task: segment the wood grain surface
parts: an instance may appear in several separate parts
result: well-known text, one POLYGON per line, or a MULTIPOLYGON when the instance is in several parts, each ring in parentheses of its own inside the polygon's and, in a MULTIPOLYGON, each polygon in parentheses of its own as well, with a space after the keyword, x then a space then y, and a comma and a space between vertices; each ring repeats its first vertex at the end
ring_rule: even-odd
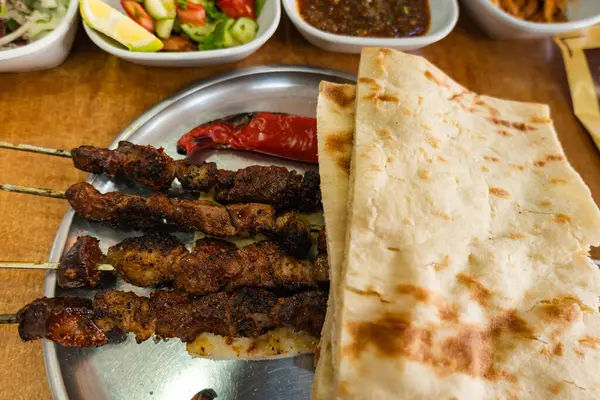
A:
MULTIPOLYGON (((140 114, 157 102, 196 81, 218 73, 253 65, 272 64, 307 64, 330 67, 357 73, 359 56, 323 52, 306 42, 284 16, 276 34, 253 56, 236 64, 206 68, 164 69, 139 66, 122 61, 98 49, 80 29, 71 55, 63 65, 50 71, 0 75, 0 140, 67 149, 83 144, 103 146, 111 142, 116 135, 140 114)), ((432 61, 462 84, 477 92, 513 100, 549 103, 558 132, 568 158, 590 187, 596 200, 600 200, 600 156, 591 139, 576 119, 573 113, 560 52, 550 40, 510 42, 496 42, 488 39, 464 15, 454 32, 447 38, 436 44, 417 52, 432 61)), ((47 259, 57 227, 68 207, 65 201, 0 192, 0 260, 23 261, 40 261, 47 259)), ((18 337, 16 326, 0 326, 0 399, 51 399, 45 373, 40 342, 22 343, 18 337)), ((85 174, 72 167, 70 160, 4 150, 0 150, 0 182, 63 189, 85 178, 85 174)), ((42 295, 44 272, 0 271, 0 313, 15 313, 22 305, 42 295)), ((600 252, 594 249, 593 255, 600 259, 600 252)))

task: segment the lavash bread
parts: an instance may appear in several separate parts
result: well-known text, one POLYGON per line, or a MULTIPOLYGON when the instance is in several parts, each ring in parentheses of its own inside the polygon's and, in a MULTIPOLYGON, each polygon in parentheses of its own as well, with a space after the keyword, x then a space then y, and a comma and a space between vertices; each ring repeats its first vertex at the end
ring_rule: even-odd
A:
POLYGON ((600 245, 600 214, 586 186, 566 159, 551 122, 548 106, 506 101, 478 95, 466 90, 424 59, 386 49, 364 49, 361 60, 356 100, 356 131, 349 191, 350 205, 341 288, 336 293, 335 323, 332 333, 340 357, 334 365, 333 391, 336 399, 600 399, 600 380, 596 371, 600 362, 599 272, 587 256, 590 245, 600 245))
POLYGON ((314 352, 320 340, 305 332, 299 332, 287 327, 279 327, 256 338, 229 338, 218 335, 207 333, 200 334, 194 341, 186 345, 186 349, 191 356, 219 360, 268 360, 291 357, 301 354, 314 352))
POLYGON ((334 317, 335 293, 340 283, 340 271, 342 266, 348 213, 347 205, 350 165, 353 143, 355 117, 355 86, 322 82, 320 86, 317 110, 318 147, 322 200, 327 231, 327 249, 330 272, 330 290, 328 302, 328 309, 321 337, 314 380, 312 400, 332 400, 333 362, 331 331, 334 325, 334 317))

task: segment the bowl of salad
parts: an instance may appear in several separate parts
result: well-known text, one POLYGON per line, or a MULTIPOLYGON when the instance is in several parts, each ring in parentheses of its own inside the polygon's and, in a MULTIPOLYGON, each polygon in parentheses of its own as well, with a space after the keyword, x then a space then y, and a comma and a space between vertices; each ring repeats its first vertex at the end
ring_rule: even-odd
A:
POLYGON ((280 21, 281 9, 279 0, 80 0, 80 9, 86 31, 92 41, 104 50, 120 58, 134 63, 151 66, 174 67, 190 67, 229 63, 243 59, 257 50, 273 35, 280 21))
POLYGON ((0 0, 0 72, 19 72, 52 68, 62 63, 67 57, 72 45, 78 25, 78 5, 77 0, 0 0))

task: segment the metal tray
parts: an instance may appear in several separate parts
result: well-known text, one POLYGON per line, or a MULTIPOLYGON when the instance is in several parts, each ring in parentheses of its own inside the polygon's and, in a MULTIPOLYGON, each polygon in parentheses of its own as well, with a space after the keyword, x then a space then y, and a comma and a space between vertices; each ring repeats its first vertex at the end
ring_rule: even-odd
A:
MULTIPOLYGON (((55 399, 125 399, 129 400, 148 399, 188 400, 199 391, 206 388, 214 388, 220 400, 239 399, 284 400, 309 399, 314 366, 312 355, 269 361, 216 361, 192 357, 185 351, 185 345, 178 340, 156 343, 150 340, 138 345, 130 335, 126 342, 95 349, 75 349, 59 346, 47 340, 43 344, 45 364, 51 390, 55 399)), ((353 75, 333 70, 298 66, 272 66, 250 68, 218 76, 194 85, 160 102, 136 120, 115 139, 111 146, 124 139, 135 143, 163 146, 171 156, 176 156, 175 143, 181 135, 201 123, 240 112, 257 111, 285 112, 306 116, 315 116, 319 82, 323 80, 350 84, 357 79, 353 75)), ((100 239, 102 250, 135 233, 116 231, 87 223, 74 216, 73 210, 69 210, 59 227, 49 259, 56 263, 79 234, 90 234, 100 239)), ((276 164, 303 171, 314 166, 249 153, 214 152, 202 154, 205 159, 218 162, 219 167, 234 169, 253 164, 276 164)), ((55 273, 51 272, 46 277, 44 294, 48 296, 73 295, 93 297, 94 290, 62 290, 56 287, 55 273)), ((113 191, 140 192, 139 187, 116 184, 102 176, 90 176, 89 181, 101 191, 113 191)), ((148 290, 134 287, 119 281, 115 287, 147 295, 148 290)), ((181 239, 191 245, 192 235, 179 235, 181 239)))

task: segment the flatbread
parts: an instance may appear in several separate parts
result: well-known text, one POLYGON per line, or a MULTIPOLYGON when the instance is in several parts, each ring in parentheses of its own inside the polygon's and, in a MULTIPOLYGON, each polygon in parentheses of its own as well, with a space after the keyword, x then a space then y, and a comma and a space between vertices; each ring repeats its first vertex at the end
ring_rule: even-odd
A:
POLYGON ((319 169, 321 180, 321 189, 327 235, 328 262, 330 267, 330 290, 328 302, 328 309, 321 337, 312 395, 312 400, 332 400, 333 362, 331 330, 334 325, 334 317, 335 293, 339 286, 341 269, 343 260, 346 230, 348 189, 354 131, 355 97, 356 86, 352 85, 345 85, 323 82, 320 87, 317 109, 319 169))
POLYGON ((291 357, 302 354, 315 352, 319 340, 305 332, 298 332, 286 327, 272 330, 257 338, 229 338, 208 333, 200 334, 193 342, 186 344, 186 349, 192 356, 220 360, 266 360, 291 357))
POLYGON ((582 179, 568 163, 556 135, 547 106, 501 100, 469 92, 424 59, 386 49, 365 49, 362 54, 357 92, 355 144, 351 174, 350 205, 342 286, 337 293, 334 333, 339 359, 334 365, 334 398, 341 399, 600 399, 600 379, 595 371, 600 363, 600 316, 599 311, 600 273, 587 256, 590 246, 600 244, 600 213, 582 179))

